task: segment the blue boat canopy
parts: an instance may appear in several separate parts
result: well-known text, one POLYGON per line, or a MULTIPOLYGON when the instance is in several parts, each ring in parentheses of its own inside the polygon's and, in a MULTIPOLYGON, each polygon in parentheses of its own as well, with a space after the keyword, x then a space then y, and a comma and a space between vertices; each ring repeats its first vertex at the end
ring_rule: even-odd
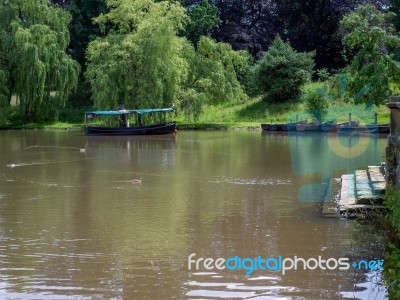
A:
POLYGON ((169 112, 170 112, 174 111, 174 107, 170 107, 172 108, 165 108, 147 109, 127 110, 104 111, 91 111, 85 112, 85 115, 107 116, 120 115, 131 113, 135 113, 141 115, 152 113, 169 112))
POLYGON ((149 109, 145 109, 129 110, 130 112, 134 112, 141 115, 151 113, 168 112, 170 112, 174 111, 174 107, 170 107, 172 108, 165 108, 149 109))

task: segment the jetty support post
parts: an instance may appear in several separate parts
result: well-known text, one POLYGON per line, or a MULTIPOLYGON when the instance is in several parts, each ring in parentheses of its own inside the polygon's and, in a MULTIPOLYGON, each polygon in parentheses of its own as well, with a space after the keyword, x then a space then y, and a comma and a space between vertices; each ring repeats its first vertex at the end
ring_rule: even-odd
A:
POLYGON ((390 134, 388 138, 386 150, 386 179, 387 183, 391 183, 397 185, 395 186, 400 187, 400 96, 394 96, 390 97, 390 103, 387 104, 387 106, 390 110, 390 134))

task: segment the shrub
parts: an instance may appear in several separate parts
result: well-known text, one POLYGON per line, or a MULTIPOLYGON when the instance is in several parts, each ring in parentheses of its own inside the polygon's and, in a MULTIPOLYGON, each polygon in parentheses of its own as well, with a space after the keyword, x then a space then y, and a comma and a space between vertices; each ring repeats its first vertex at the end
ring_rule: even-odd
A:
POLYGON ((399 299, 400 297, 400 248, 398 247, 399 243, 400 235, 400 191, 393 186, 389 185, 386 190, 385 199, 385 204, 389 210, 388 219, 391 225, 395 232, 395 235, 393 243, 390 242, 388 252, 384 264, 384 272, 387 283, 389 295, 389 299, 399 299))
POLYGON ((295 99, 299 97, 302 85, 311 79, 312 71, 315 65, 314 60, 315 52, 303 53, 298 52, 291 47, 289 43, 285 42, 278 36, 277 36, 268 50, 263 55, 262 59, 251 69, 251 73, 248 77, 250 81, 249 84, 254 92, 259 95, 263 96, 264 100, 270 102, 284 102, 295 99))
POLYGON ((327 98, 325 97, 320 89, 316 89, 318 90, 305 91, 302 96, 302 98, 306 105, 307 112, 321 123, 326 116, 327 114, 327 108, 329 107, 329 103, 327 98))

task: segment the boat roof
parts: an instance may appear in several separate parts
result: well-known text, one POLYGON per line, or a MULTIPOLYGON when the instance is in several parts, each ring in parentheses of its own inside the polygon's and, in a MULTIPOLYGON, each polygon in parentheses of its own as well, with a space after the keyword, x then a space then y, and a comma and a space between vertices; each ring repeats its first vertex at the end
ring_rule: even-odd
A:
POLYGON ((174 107, 170 107, 172 108, 162 108, 148 109, 144 109, 128 110, 130 109, 124 110, 119 110, 99 111, 89 111, 85 112, 85 115, 91 115, 89 114, 110 116, 115 115, 121 115, 131 113, 135 113, 141 115, 152 113, 169 112, 170 112, 174 111, 174 107))

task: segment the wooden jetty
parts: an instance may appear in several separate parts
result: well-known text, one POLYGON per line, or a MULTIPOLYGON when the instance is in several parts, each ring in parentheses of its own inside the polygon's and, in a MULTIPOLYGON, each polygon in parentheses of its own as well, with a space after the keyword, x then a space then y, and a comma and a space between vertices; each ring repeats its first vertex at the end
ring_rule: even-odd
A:
POLYGON ((369 166, 367 170, 358 170, 353 173, 355 174, 345 174, 341 176, 340 183, 340 189, 337 202, 339 212, 341 216, 351 217, 355 214, 361 214, 373 210, 384 210, 386 207, 382 204, 383 200, 383 196, 386 186, 386 182, 379 166, 369 166))

